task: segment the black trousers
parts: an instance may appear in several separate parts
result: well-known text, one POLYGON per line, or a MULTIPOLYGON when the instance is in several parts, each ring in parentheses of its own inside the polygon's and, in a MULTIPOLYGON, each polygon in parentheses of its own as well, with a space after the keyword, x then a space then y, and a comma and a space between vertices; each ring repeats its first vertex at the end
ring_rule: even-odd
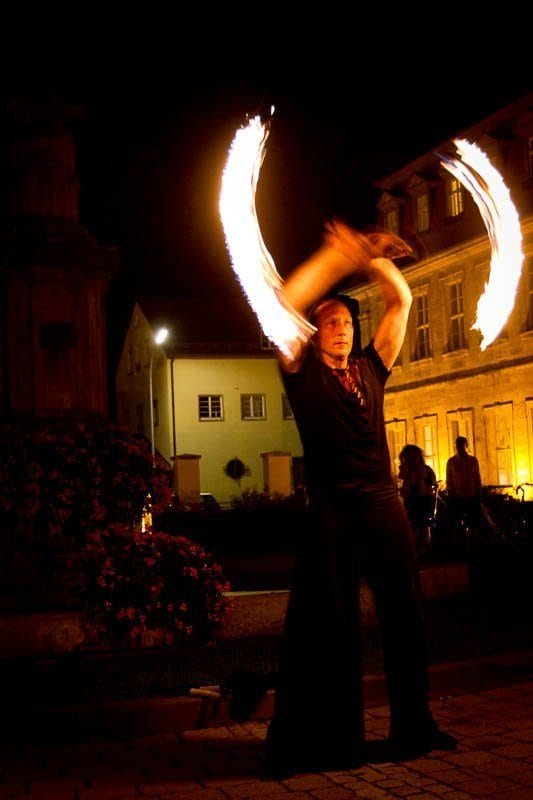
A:
POLYGON ((312 496, 309 535, 296 554, 292 588, 284 626, 273 716, 267 732, 267 747, 273 757, 301 759, 331 755, 349 758, 360 752, 364 739, 360 619, 360 580, 363 575, 373 591, 381 626, 385 668, 391 714, 391 735, 406 738, 425 734, 435 726, 428 707, 427 654, 418 596, 418 568, 412 532, 405 509, 394 486, 369 493, 353 490, 341 490, 312 496))

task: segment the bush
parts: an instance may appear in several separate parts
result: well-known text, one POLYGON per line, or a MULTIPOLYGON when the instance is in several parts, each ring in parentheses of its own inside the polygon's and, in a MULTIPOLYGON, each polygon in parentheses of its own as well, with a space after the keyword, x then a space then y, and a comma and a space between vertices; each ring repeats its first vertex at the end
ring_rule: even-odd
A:
POLYGON ((126 428, 102 422, 89 423, 59 423, 24 431, 11 430, 2 432, 0 478, 0 534, 5 544, 10 544, 17 550, 26 548, 62 551, 84 546, 88 534, 117 524, 140 525, 143 507, 149 494, 154 513, 170 503, 172 494, 167 475, 160 467, 153 469, 150 450, 145 440, 134 437, 126 428))
POLYGON ((253 489, 243 491, 240 496, 234 496, 231 502, 231 509, 239 511, 247 511, 252 512, 265 510, 275 512, 306 510, 307 504, 307 499, 304 491, 297 491, 288 496, 278 495, 273 495, 253 489))
POLYGON ((53 575, 63 556, 74 553, 81 573, 75 589, 65 601, 69 606, 78 601, 85 608, 87 628, 92 637, 126 638, 137 641, 150 634, 161 644, 194 638, 206 640, 214 627, 222 621, 230 606, 223 594, 229 587, 219 567, 205 550, 187 539, 141 529, 141 518, 147 501, 154 517, 171 504, 172 492, 168 473, 158 465, 154 469, 149 445, 144 438, 134 437, 126 428, 100 421, 89 423, 60 423, 37 426, 30 430, 3 429, 0 434, 0 542, 2 546, 4 571, 12 564, 28 562, 28 575, 35 565, 53 575))
POLYGON ((150 635, 157 644, 172 644, 179 641, 192 640, 206 642, 210 640, 213 629, 224 621, 232 605, 222 594, 231 588, 222 575, 222 569, 202 547, 182 536, 174 537, 166 534, 137 531, 132 535, 128 528, 113 526, 105 532, 92 534, 87 546, 90 556, 85 590, 89 611, 86 622, 88 633, 96 640, 102 636, 139 642, 150 635))

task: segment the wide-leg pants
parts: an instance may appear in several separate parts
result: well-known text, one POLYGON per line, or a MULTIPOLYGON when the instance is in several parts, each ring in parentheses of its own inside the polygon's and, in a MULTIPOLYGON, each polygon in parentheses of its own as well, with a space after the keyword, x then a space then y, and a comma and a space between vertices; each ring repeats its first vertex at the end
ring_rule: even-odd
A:
POLYGON ((360 580, 363 575, 374 593, 381 628, 385 670, 391 714, 391 735, 401 737, 423 735, 435 725, 428 709, 427 654, 418 596, 418 568, 412 531, 403 505, 394 486, 370 492, 348 489, 314 494, 311 498, 309 536, 304 538, 296 555, 292 586, 283 634, 273 716, 267 732, 267 746, 272 757, 279 756, 285 760, 332 756, 349 759, 360 754, 364 740, 360 616, 360 580))

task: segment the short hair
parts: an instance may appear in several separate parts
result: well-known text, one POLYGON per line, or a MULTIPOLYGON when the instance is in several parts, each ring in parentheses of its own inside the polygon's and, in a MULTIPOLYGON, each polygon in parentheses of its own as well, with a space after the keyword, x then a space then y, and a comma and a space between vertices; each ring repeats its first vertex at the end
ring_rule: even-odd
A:
POLYGON ((361 342, 359 320, 359 309, 357 301, 347 295, 338 293, 333 293, 325 296, 311 306, 308 312, 308 318, 311 323, 316 326, 320 311, 326 303, 336 302, 340 303, 346 307, 352 319, 354 333, 352 349, 350 355, 358 353, 361 349, 361 342))
POLYGON ((466 437, 462 436, 458 436, 455 441, 456 446, 460 445, 458 444, 460 443, 464 443, 467 448, 468 446, 468 441, 466 437))

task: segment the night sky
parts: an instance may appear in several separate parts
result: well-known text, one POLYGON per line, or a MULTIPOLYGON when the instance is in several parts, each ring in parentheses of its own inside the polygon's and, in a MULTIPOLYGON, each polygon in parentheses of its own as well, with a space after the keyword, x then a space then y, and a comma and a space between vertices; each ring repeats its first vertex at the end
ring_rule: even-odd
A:
POLYGON ((260 181, 257 204, 263 235, 282 276, 319 244, 324 221, 336 214, 357 227, 373 223, 378 192, 374 182, 531 89, 522 71, 509 68, 496 84, 475 72, 456 83, 434 76, 434 90, 416 91, 394 73, 388 77, 389 89, 357 63, 346 60, 340 73, 333 63, 323 69, 318 61, 312 68, 274 71, 210 67, 204 79, 181 61, 172 71, 167 58, 164 68, 155 65, 80 72, 74 69, 52 77, 33 74, 3 88, 4 101, 30 93, 54 92, 85 108, 85 117, 73 126, 81 185, 80 212, 81 221, 101 243, 119 245, 122 265, 108 296, 110 361, 115 363, 136 294, 224 295, 238 290, 226 254, 217 207, 221 173, 232 136, 246 116, 276 106, 260 181))

